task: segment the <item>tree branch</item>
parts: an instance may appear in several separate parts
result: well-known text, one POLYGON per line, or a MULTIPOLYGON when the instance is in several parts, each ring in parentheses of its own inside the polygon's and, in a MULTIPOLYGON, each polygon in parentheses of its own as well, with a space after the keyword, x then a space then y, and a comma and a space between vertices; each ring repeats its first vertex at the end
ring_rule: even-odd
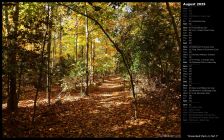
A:
POLYGON ((175 33, 176 39, 179 47, 181 48, 181 40, 180 40, 178 32, 176 22, 175 24, 175 19, 174 18, 170 7, 168 2, 166 2, 166 7, 169 13, 171 19, 171 23, 172 22, 175 33))

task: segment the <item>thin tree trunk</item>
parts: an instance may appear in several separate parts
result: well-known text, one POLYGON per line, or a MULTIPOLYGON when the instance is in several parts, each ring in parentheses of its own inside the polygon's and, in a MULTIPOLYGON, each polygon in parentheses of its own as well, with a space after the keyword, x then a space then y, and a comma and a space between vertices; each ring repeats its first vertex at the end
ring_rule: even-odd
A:
POLYGON ((48 31, 47 29, 48 34, 48 38, 47 51, 47 67, 46 82, 46 96, 47 94, 46 98, 48 101, 48 105, 50 105, 50 100, 49 99, 50 95, 49 90, 49 67, 50 55, 49 57, 50 53, 50 45, 49 47, 50 43, 49 41, 50 37, 50 31, 49 27, 50 13, 50 9, 49 5, 46 6, 48 7, 47 14, 48 12, 47 21, 47 25, 46 25, 48 28, 47 27, 48 31))
POLYGON ((48 35, 48 42, 47 49, 48 55, 47 59, 48 57, 47 64, 47 91, 48 105, 50 105, 51 97, 51 72, 50 63, 51 57, 50 59, 51 55, 51 46, 52 26, 53 19, 52 17, 53 9, 52 5, 51 8, 48 4, 48 22, 49 20, 48 24, 49 28, 48 33, 49 37, 48 35))
POLYGON ((77 54, 78 44, 78 24, 79 20, 78 22, 78 16, 76 16, 75 29, 76 27, 75 40, 75 61, 77 62, 78 58, 78 54, 77 56, 78 52, 77 54))
POLYGON ((92 68, 92 61, 91 63, 92 59, 91 61, 92 57, 92 43, 91 36, 89 36, 89 54, 90 52, 89 61, 89 85, 91 85, 92 81, 91 82, 92 78, 91 80, 92 68))
POLYGON ((91 39, 90 52, 90 86, 93 82, 93 39, 91 39))
MULTIPOLYGON (((57 48, 56 50, 57 46, 56 41, 57 38, 56 37, 57 31, 53 31, 52 35, 53 33, 53 42, 52 55, 52 70, 54 67, 55 61, 55 57, 57 52, 57 48)), ((56 5, 55 8, 53 9, 55 9, 53 13, 52 11, 52 16, 54 15, 54 18, 56 16, 55 13, 58 13, 56 5)), ((53 18, 53 16, 52 19, 52 23, 54 21, 53 18)))
MULTIPOLYGON (((86 16, 86 23, 85 27, 86 33, 86 92, 85 93, 88 97, 89 91, 89 85, 88 84, 89 80, 89 76, 88 61, 88 55, 89 51, 88 53, 89 49, 89 40, 88 25, 88 19, 86 16)), ((85 10, 85 14, 87 14, 87 7, 85 10)))
POLYGON ((21 85, 22 79, 21 81, 23 73, 23 67, 25 67, 21 64, 23 63, 21 60, 19 68, 19 76, 18 83, 19 81, 18 86, 18 88, 17 99, 19 103, 19 99, 21 94, 21 85))
POLYGON ((48 27, 49 25, 48 32, 48 39, 47 52, 48 56, 47 59, 48 57, 47 64, 47 93, 48 105, 50 105, 50 98, 51 98, 50 96, 51 92, 50 94, 51 90, 51 74, 50 61, 51 57, 50 59, 51 54, 50 56, 51 52, 51 47, 52 31, 52 14, 53 10, 52 8, 54 7, 50 7, 48 4, 48 27))
POLYGON ((63 69, 62 66, 62 15, 60 15, 60 25, 59 38, 59 43, 60 41, 59 45, 60 43, 59 49, 60 63, 60 78, 61 80, 63 76, 62 69, 63 69))
POLYGON ((54 37, 53 38, 53 42, 52 55, 52 70, 54 67, 55 62, 56 50, 56 46, 57 48, 56 43, 56 38, 55 34, 56 34, 54 31, 53 35, 54 37))
POLYGON ((95 56, 95 40, 94 39, 93 44, 92 48, 93 46, 92 50, 93 54, 92 55, 92 67, 93 75, 93 79, 92 79, 94 83, 95 78, 94 75, 94 70, 95 56))
MULTIPOLYGON (((81 87, 80 94, 82 97, 83 93, 83 80, 84 82, 83 78, 84 80, 83 75, 81 75, 81 87)), ((84 51, 84 47, 82 46, 81 46, 81 59, 83 62, 84 53, 83 55, 84 51)))
POLYGON ((33 114, 32 119, 32 123, 34 126, 35 128, 34 121, 36 114, 36 104, 38 96, 39 91, 40 89, 41 81, 43 73, 44 59, 44 53, 46 40, 47 32, 46 30, 43 42, 43 45, 41 53, 41 64, 39 72, 39 77, 37 83, 37 87, 35 95, 34 103, 33 114))
MULTIPOLYGON (((43 74, 44 60, 44 54, 45 46, 47 39, 47 35, 49 31, 49 26, 47 25, 47 30, 46 30, 43 42, 43 45, 41 53, 41 64, 39 70, 39 77, 37 82, 37 86, 34 102, 34 106, 33 110, 32 123, 35 128, 34 120, 36 115, 36 105, 39 91, 40 87, 43 74)), ((48 25, 49 23, 49 15, 47 18, 47 23, 48 25)))

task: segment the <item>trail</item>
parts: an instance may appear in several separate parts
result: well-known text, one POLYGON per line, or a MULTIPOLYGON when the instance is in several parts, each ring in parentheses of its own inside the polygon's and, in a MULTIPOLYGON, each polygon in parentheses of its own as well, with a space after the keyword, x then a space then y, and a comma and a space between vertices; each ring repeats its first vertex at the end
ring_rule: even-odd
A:
MULTIPOLYGON (((139 105, 139 111, 140 117, 136 120, 133 119, 132 100, 131 94, 127 91, 125 91, 122 82, 122 78, 115 76, 111 76, 104 80, 104 82, 99 86, 97 91, 89 94, 91 95, 86 97, 82 97, 74 95, 65 96, 62 103, 56 103, 49 107, 45 105, 39 105, 38 107, 36 121, 36 129, 32 128, 29 120, 31 116, 30 111, 33 109, 20 108, 20 116, 17 123, 17 130, 16 134, 12 134, 18 137, 66 137, 68 138, 91 137, 155 137, 167 134, 174 135, 176 134, 172 132, 178 132, 179 127, 175 127, 172 125, 168 128, 164 128, 167 126, 162 126, 164 119, 161 115, 152 110, 149 106, 145 105, 139 105), (166 129, 169 129, 169 132, 165 132, 166 129)), ((11 133, 6 135, 12 135, 11 133)))

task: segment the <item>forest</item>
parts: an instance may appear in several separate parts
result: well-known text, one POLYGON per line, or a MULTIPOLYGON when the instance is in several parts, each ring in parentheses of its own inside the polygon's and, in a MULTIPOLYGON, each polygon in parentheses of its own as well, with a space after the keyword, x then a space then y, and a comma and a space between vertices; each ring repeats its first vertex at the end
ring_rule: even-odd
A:
POLYGON ((165 137, 180 137, 181 131, 181 49, 181 4, 176 2, 2 2, 2 110, 2 134, 3 138, 32 137, 42 138, 54 137, 77 138, 89 137, 94 138, 146 137, 150 138, 165 137))

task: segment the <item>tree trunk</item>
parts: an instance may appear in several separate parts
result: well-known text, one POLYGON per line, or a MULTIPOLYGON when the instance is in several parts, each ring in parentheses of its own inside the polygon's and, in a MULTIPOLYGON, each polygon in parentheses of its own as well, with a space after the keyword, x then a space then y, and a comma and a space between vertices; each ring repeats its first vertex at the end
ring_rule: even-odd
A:
MULTIPOLYGON (((84 79, 82 74, 81 76, 81 87, 80 94, 82 97, 83 93, 83 83, 84 79)), ((84 53, 84 48, 85 47, 81 46, 81 61, 83 61, 84 53)))
POLYGON ((23 72, 23 68, 24 66, 22 61, 20 61, 19 70, 19 76, 18 74, 19 78, 18 80, 19 84, 18 82, 18 88, 17 99, 19 102, 19 98, 21 94, 21 85, 23 72))
POLYGON ((126 62, 124 56, 122 55, 123 60, 126 66, 130 79, 131 86, 132 90, 132 92, 134 99, 134 119, 137 119, 137 96, 134 89, 135 89, 134 86, 133 78, 132 74, 130 70, 130 68, 126 62))
POLYGON ((59 40, 60 44, 59 49, 60 63, 60 78, 61 80, 63 76, 62 69, 63 71, 62 64, 62 15, 60 15, 60 27, 59 36, 59 40))
POLYGON ((92 39, 91 38, 90 52, 90 86, 91 84, 92 82, 93 84, 93 44, 94 40, 92 39))
MULTIPOLYGON (((57 37, 56 39, 57 31, 53 31, 52 36, 53 34, 53 39, 52 52, 52 70, 54 67, 55 61, 55 57, 57 53, 57 49, 56 51, 57 45, 56 41, 57 37)), ((53 13, 52 11, 52 15, 53 16, 56 17, 54 16, 56 16, 55 13, 58 13, 56 5, 55 8, 53 9, 55 9, 53 13)), ((53 17, 52 18, 52 23, 54 21, 53 18, 53 17)))
POLYGON ((76 27, 75 40, 75 60, 77 63, 78 57, 78 52, 77 54, 78 44, 78 24, 79 20, 78 22, 78 16, 76 16, 75 29, 76 27))
POLYGON ((18 27, 19 9, 19 4, 20 3, 16 2, 14 16, 13 14, 14 30, 13 34, 14 38, 12 39, 12 43, 9 48, 9 54, 8 59, 9 57, 9 84, 10 82, 9 96, 7 104, 7 107, 10 112, 14 112, 16 111, 18 107, 18 103, 16 89, 16 82, 17 64, 16 57, 18 45, 17 39, 18 33, 17 34, 18 27))
POLYGON ((53 37, 54 35, 53 40, 52 53, 52 70, 54 67, 55 62, 56 50, 57 46, 56 45, 56 34, 55 36, 56 32, 53 32, 53 37))
POLYGON ((7 49, 4 51, 8 52, 6 53, 7 57, 7 82, 6 80, 7 86, 7 94, 9 97, 10 89, 10 85, 9 80, 10 82, 10 75, 9 77, 10 73, 9 69, 10 63, 10 56, 9 58, 10 54, 11 43, 10 36, 10 28, 8 16, 8 8, 9 7, 5 6, 5 20, 6 28, 7 38, 6 38, 7 40, 6 45, 7 49))
POLYGON ((50 62, 51 46, 52 26, 52 8, 54 7, 50 7, 48 4, 48 20, 47 25, 48 23, 47 27, 48 25, 48 38, 47 53, 47 78, 46 76, 47 80, 47 87, 46 91, 47 93, 48 105, 50 105, 50 100, 51 84, 51 73, 50 62))
MULTIPOLYGON (((86 35, 86 89, 85 93, 88 97, 89 91, 89 84, 88 86, 89 80, 89 76, 88 61, 88 55, 89 51, 88 53, 89 49, 89 40, 88 25, 88 19, 86 16, 86 23, 85 27, 86 35)), ((85 10, 85 14, 87 14, 87 7, 85 10)))
MULTIPOLYGON (((36 106, 38 95, 40 88, 41 83, 43 75, 44 59, 44 53, 46 41, 48 41, 50 41, 49 40, 49 36, 48 39, 48 40, 47 39, 47 34, 49 35, 49 24, 48 26, 49 22, 49 16, 48 14, 47 20, 47 24, 46 27, 47 25, 47 30, 46 30, 43 42, 43 45, 41 53, 41 64, 39 68, 39 79, 38 77, 36 92, 34 102, 33 114, 32 119, 32 123, 34 126, 35 128, 34 121, 36 114, 36 106)), ((49 43, 49 42, 48 43, 47 49, 48 51, 49 43)), ((49 64, 49 62, 47 66, 48 68, 49 64)), ((48 9, 49 10, 49 6, 48 9)), ((48 12, 49 15, 49 11, 48 12)))
POLYGON ((32 123, 34 126, 35 128, 34 121, 36 113, 36 104, 38 96, 38 95, 40 88, 42 77, 43 73, 44 59, 44 54, 46 39, 47 32, 46 30, 45 36, 43 41, 43 45, 41 53, 41 63, 39 73, 39 77, 37 83, 37 87, 35 95, 34 103, 33 114, 32 119, 32 123))
POLYGON ((95 79, 94 74, 94 70, 95 56, 95 39, 93 42, 92 51, 93 55, 92 53, 92 64, 93 78, 92 77, 93 83, 95 79))

